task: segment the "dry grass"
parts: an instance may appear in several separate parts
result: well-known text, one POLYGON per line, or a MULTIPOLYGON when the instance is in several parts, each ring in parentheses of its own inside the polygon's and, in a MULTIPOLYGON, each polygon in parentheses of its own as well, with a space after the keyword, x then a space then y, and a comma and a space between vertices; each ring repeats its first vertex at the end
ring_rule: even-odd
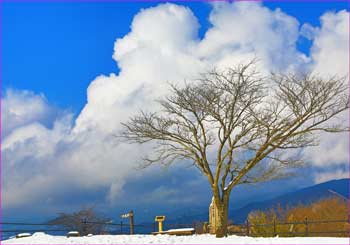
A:
POLYGON ((271 236, 275 235, 284 236, 340 236, 345 237, 349 236, 350 227, 349 222, 336 222, 312 223, 315 221, 325 221, 348 220, 348 203, 338 198, 328 198, 313 203, 309 205, 301 205, 291 208, 278 206, 267 211, 255 211, 249 214, 248 218, 250 225, 250 235, 257 236, 271 236), (270 225, 261 226, 261 224, 268 224, 270 225), (344 231, 336 234, 339 231, 344 231))

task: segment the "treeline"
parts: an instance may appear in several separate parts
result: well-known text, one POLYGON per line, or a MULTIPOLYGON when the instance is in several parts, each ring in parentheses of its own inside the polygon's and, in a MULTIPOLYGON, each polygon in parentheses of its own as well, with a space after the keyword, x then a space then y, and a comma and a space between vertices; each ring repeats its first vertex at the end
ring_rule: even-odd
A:
POLYGON ((250 228, 250 236, 271 236, 275 235, 282 236, 343 236, 349 236, 350 227, 348 217, 349 202, 344 199, 334 197, 332 198, 327 198, 308 205, 303 205, 301 204, 294 207, 283 207, 279 205, 266 211, 257 211, 251 212, 248 216, 248 220, 250 228))

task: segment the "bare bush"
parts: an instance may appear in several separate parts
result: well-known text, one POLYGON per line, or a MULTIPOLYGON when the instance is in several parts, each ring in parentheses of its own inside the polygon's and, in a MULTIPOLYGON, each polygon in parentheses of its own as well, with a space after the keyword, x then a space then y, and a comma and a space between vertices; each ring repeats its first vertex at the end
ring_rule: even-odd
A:
POLYGON ((53 219, 48 223, 66 228, 73 231, 78 231, 81 235, 96 234, 100 234, 104 232, 107 224, 110 219, 103 217, 95 212, 93 207, 89 207, 87 208, 83 208, 77 212, 71 213, 59 213, 57 218, 53 219))

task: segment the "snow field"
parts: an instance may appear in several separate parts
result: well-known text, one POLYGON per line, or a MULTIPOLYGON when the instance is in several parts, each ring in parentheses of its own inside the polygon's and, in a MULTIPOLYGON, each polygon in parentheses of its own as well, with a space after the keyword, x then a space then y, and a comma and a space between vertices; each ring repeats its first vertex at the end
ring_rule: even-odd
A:
POLYGON ((239 236, 230 236, 223 238, 217 238, 213 235, 205 234, 201 235, 183 236, 159 235, 96 235, 88 237, 76 237, 54 236, 39 232, 33 234, 31 237, 17 238, 1 241, 1 244, 349 244, 349 238, 319 237, 304 237, 282 238, 277 237, 269 238, 258 238, 239 236))

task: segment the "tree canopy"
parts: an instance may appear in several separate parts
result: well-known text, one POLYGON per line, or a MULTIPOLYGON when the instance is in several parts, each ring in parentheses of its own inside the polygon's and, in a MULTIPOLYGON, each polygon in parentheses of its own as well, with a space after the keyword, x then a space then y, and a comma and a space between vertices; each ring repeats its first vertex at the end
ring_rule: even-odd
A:
POLYGON ((226 235, 227 215, 227 208, 230 193, 233 187, 239 184, 256 182, 283 177, 289 174, 288 169, 302 165, 303 160, 298 150, 318 144, 317 132, 338 132, 349 131, 349 126, 336 118, 349 108, 348 86, 345 78, 331 77, 326 79, 317 75, 303 74, 273 74, 266 76, 257 71, 254 62, 222 70, 215 69, 209 72, 201 74, 195 81, 187 82, 181 86, 171 84, 169 96, 158 100, 160 107, 158 112, 148 112, 142 111, 123 124, 124 128, 121 136, 129 142, 142 144, 150 142, 154 142, 154 151, 144 158, 146 166, 155 163, 171 164, 176 160, 190 160, 207 178, 211 187, 216 204, 226 218, 216 235, 221 236, 226 235))

